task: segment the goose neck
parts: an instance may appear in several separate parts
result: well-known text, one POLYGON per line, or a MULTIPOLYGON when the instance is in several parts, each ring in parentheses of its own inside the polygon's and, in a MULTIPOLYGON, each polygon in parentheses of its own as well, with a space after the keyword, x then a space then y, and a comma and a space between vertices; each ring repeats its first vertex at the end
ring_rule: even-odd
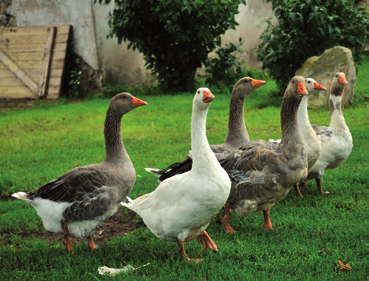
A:
POLYGON ((281 115, 281 120, 282 138, 281 143, 287 144, 291 142, 291 145, 298 143, 303 143, 299 128, 297 122, 297 114, 300 103, 301 100, 296 99, 291 97, 285 97, 282 102, 281 110, 280 117, 281 115))
POLYGON ((298 118, 298 124, 301 130, 301 132, 303 132, 307 130, 312 130, 308 115, 308 108, 307 110, 308 104, 308 97, 306 96, 304 96, 301 101, 300 105, 299 105, 297 114, 298 118))
POLYGON ((345 131, 349 129, 348 128, 345 122, 341 108, 342 95, 332 95, 331 93, 330 98, 330 116, 331 122, 330 127, 334 130, 335 134, 339 135, 345 131))
POLYGON ((105 145, 106 155, 104 161, 123 161, 127 154, 124 147, 121 132, 121 125, 122 115, 118 113, 111 109, 108 109, 105 120, 104 129, 105 145))
POLYGON ((193 163, 193 170, 195 170, 202 166, 204 162, 207 162, 207 165, 211 165, 212 161, 218 163, 214 154, 210 148, 206 135, 206 119, 208 108, 204 109, 205 108, 198 108, 194 103, 192 115, 191 130, 191 144, 193 163))
POLYGON ((244 119, 244 109, 245 97, 239 96, 241 95, 232 94, 229 107, 229 115, 228 128, 225 143, 228 143, 237 148, 250 142, 249 136, 246 127, 244 119))

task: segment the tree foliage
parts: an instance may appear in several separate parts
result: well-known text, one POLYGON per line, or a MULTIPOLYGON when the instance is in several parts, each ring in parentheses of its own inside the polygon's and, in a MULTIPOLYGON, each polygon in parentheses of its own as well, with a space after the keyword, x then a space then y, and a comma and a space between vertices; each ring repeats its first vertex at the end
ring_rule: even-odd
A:
POLYGON ((350 48, 361 46, 367 42, 369 21, 362 8, 354 12, 352 0, 308 0, 304 1, 296 0, 266 0, 273 3, 273 10, 275 15, 278 20, 278 24, 273 24, 271 19, 268 20, 268 26, 263 32, 260 37, 263 41, 259 44, 257 59, 263 62, 263 68, 270 68, 270 74, 276 81, 281 95, 293 75, 300 68, 308 57, 321 55, 325 50, 333 47, 339 45, 350 48))
POLYGON ((237 44, 232 44, 234 43, 225 44, 225 47, 220 47, 214 52, 216 56, 208 59, 205 64, 206 68, 207 66, 206 72, 209 76, 205 81, 210 85, 224 85, 233 88, 235 82, 239 79, 242 74, 242 60, 235 56, 238 53, 244 53, 241 47, 244 43, 240 37, 237 44))
MULTIPOLYGON (((138 0, 131 1, 120 0, 114 0, 115 5, 109 19, 110 32, 109 37, 116 37, 119 43, 128 41, 128 47, 137 50, 143 54, 146 64, 146 68, 152 70, 152 74, 156 75, 160 84, 171 91, 193 91, 195 72, 206 60, 209 53, 221 44, 220 35, 224 34, 228 29, 234 29, 238 24, 235 19, 235 15, 239 13, 238 8, 239 3, 246 4, 244 0, 138 0)), ((94 0, 108 4, 112 0, 94 0)))

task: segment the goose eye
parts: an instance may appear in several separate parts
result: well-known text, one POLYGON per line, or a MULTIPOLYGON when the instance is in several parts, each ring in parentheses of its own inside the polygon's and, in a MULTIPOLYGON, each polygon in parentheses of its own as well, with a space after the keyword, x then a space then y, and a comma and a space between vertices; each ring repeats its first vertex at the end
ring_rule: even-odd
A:
POLYGON ((197 91, 197 94, 200 94, 200 91, 197 91))
POLYGON ((311 83, 311 81, 308 81, 308 83, 311 83))
POLYGON ((292 81, 293 85, 295 82, 296 81, 292 81))
POLYGON ((335 76, 338 77, 338 75, 335 76))

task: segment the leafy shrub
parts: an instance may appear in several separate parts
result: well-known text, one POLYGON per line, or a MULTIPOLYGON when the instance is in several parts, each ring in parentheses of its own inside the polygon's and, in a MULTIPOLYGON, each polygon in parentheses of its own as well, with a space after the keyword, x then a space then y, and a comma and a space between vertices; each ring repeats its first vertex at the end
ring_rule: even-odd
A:
POLYGON ((205 81, 210 85, 220 85, 220 83, 224 84, 224 85, 233 87, 234 83, 240 79, 242 74, 241 68, 242 64, 241 60, 235 56, 235 52, 244 53, 241 47, 244 43, 240 37, 238 43, 234 44, 233 43, 227 44, 223 47, 219 48, 215 51, 216 57, 210 58, 207 61, 205 65, 207 68, 206 73, 210 75, 205 81))
POLYGON ((70 74, 69 89, 67 96, 69 97, 78 98, 83 98, 85 95, 86 94, 84 88, 83 90, 82 81, 82 71, 80 70, 72 70, 70 74))
MULTIPOLYGON (((229 28, 234 29, 238 24, 235 20, 235 15, 239 13, 238 8, 239 3, 246 4, 245 0, 228 1, 220 0, 209 1, 205 0, 138 0, 134 1, 114 0, 115 6, 110 14, 109 23, 111 30, 108 37, 117 37, 119 43, 129 41, 128 48, 136 49, 143 54, 147 69, 152 69, 152 74, 157 76, 160 85, 171 91, 177 92, 194 90, 194 79, 196 70, 206 61, 208 55, 216 46, 220 46, 220 35, 224 34, 229 28)), ((100 3, 110 3, 112 0, 94 0, 100 3)))
POLYGON ((263 69, 270 68, 270 76, 276 80, 280 94, 283 94, 285 88, 297 69, 301 67, 305 60, 310 57, 320 55, 327 49, 339 45, 351 48, 362 46, 367 41, 369 21, 363 9, 359 9, 356 13, 353 9, 353 0, 307 0, 303 2, 296 0, 268 0, 268 2, 272 2, 274 13, 278 20, 278 23, 274 25, 269 18, 268 25, 261 35, 262 42, 258 45, 257 56, 258 60, 263 61, 263 69))
POLYGON ((123 92, 127 92, 135 96, 140 97, 146 96, 159 95, 163 94, 163 90, 157 85, 140 85, 136 86, 136 85, 132 86, 118 85, 113 86, 109 85, 104 85, 104 91, 100 95, 104 98, 111 98, 115 96, 115 95, 123 92))

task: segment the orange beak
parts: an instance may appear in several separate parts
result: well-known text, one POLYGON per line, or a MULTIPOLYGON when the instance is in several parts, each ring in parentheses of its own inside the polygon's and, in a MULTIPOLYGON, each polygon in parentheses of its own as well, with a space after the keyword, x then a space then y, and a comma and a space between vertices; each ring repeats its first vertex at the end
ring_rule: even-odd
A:
POLYGON ((348 80, 347 82, 345 75, 341 75, 343 76, 339 76, 339 84, 344 85, 344 84, 348 84, 348 80))
POLYGON ((317 91, 324 91, 327 89, 325 87, 316 82, 314 82, 314 90, 317 91))
POLYGON ((253 79, 251 78, 253 85, 255 89, 265 84, 267 83, 265 81, 253 79))
POLYGON ((212 102, 215 97, 210 91, 211 90, 203 90, 203 99, 202 99, 204 103, 208 103, 212 102))
POLYGON ((306 88, 306 83, 304 82, 298 82, 297 85, 297 93, 300 95, 308 95, 308 92, 306 88))
POLYGON ((137 98, 133 96, 132 97, 133 106, 135 107, 139 107, 140 106, 147 105, 147 102, 144 101, 137 98))

